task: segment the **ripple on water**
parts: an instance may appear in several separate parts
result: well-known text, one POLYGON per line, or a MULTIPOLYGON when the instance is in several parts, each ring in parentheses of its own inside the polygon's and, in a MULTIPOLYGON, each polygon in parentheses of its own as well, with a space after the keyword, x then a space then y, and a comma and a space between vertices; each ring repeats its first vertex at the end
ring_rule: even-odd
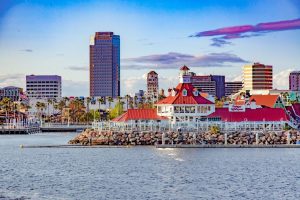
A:
POLYGON ((19 149, 18 145, 27 141, 31 144, 47 143, 56 144, 64 144, 75 135, 46 134, 30 136, 30 140, 25 136, 6 137, 0 135, 0 199, 124 199, 262 199, 300 199, 300 178, 298 173, 300 166, 300 149, 158 149, 150 147, 138 147, 122 149, 19 149))

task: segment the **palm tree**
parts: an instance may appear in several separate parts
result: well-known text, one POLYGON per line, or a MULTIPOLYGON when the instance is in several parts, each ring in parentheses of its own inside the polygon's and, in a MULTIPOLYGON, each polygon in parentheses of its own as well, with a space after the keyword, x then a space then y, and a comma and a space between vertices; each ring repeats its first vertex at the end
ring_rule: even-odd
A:
POLYGON ((103 97, 99 97, 101 98, 98 98, 99 108, 99 120, 101 120, 101 104, 105 103, 104 102, 104 98, 103 97))
POLYGON ((109 103, 109 109, 111 109, 111 103, 113 102, 113 98, 111 97, 107 97, 107 99, 109 103))
POLYGON ((5 118, 5 122, 8 123, 9 121, 9 113, 11 110, 11 104, 12 102, 10 98, 5 97, 1 100, 1 104, 0 102, 2 108, 5 112, 6 117, 5 118))
POLYGON ((129 107, 128 103, 129 105, 129 100, 131 99, 130 95, 127 94, 125 97, 126 101, 127 109, 128 111, 128 105, 129 107))
POLYGON ((120 114, 121 101, 122 97, 118 96, 117 98, 119 106, 118 107, 118 117, 120 114))
POLYGON ((60 112, 61 118, 61 124, 63 119, 63 118, 62 114, 64 113, 62 113, 64 108, 66 107, 66 101, 67 100, 63 99, 59 101, 56 107, 57 107, 60 112))
POLYGON ((145 96, 142 96, 141 100, 139 104, 140 105, 139 108, 144 108, 145 98, 146 100, 145 96))
POLYGON ((54 104, 53 103, 53 100, 49 98, 48 98, 47 102, 47 106, 48 118, 50 118, 50 105, 54 104))
POLYGON ((134 99, 134 106, 137 107, 138 103, 138 101, 137 103, 138 98, 135 94, 134 99))
POLYGON ((89 110, 89 106, 91 101, 91 97, 87 97, 86 102, 87 106, 86 107, 86 111, 88 114, 89 110))

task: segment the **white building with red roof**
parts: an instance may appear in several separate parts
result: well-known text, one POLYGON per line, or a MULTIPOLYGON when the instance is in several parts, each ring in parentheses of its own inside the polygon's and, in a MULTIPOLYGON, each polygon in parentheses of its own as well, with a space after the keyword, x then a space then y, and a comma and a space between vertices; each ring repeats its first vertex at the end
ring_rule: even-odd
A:
POLYGON ((215 108, 215 102, 207 96, 201 94, 191 83, 191 77, 188 66, 184 66, 180 68, 179 83, 176 88, 168 89, 169 95, 156 103, 156 109, 130 109, 125 113, 104 125, 105 122, 100 122, 101 130, 104 127, 114 127, 121 130, 137 130, 141 131, 150 130, 175 130, 179 128, 186 128, 192 131, 209 130, 210 127, 217 126, 222 130, 228 131, 245 130, 255 131, 272 130, 281 130, 287 125, 297 129, 297 125, 292 115, 293 108, 288 109, 291 114, 287 114, 286 109, 276 106, 278 98, 269 97, 271 96, 253 98, 247 101, 243 97, 227 107, 219 108, 215 108))
POLYGON ((161 116, 168 117, 173 124, 177 122, 195 122, 203 116, 207 116, 211 114, 215 111, 215 103, 212 101, 202 96, 200 92, 191 84, 191 76, 189 73, 189 69, 186 65, 180 68, 179 83, 176 88, 169 89, 169 94, 166 98, 161 100, 156 103, 157 109, 157 114, 161 116))

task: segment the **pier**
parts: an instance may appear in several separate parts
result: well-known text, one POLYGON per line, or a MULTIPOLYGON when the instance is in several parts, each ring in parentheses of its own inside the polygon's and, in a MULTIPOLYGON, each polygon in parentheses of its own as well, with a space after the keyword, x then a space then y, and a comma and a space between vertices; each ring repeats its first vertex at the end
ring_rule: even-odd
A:
POLYGON ((194 144, 196 145, 190 144, 187 145, 183 144, 178 144, 174 145, 170 144, 159 144, 154 147, 159 148, 197 148, 300 148, 300 145, 294 144, 288 144, 264 145, 252 145, 254 144, 248 145, 231 145, 213 144, 206 145, 200 144, 194 144))
POLYGON ((59 124, 51 123, 47 123, 40 126, 41 133, 42 132, 81 132, 87 129, 87 128, 91 128, 91 125, 81 124, 77 124, 73 125, 69 124, 59 124))

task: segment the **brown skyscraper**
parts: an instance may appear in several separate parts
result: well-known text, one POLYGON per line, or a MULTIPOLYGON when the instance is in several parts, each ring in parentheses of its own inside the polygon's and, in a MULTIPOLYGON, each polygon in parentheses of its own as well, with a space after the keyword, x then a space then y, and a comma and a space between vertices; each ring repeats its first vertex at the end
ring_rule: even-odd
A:
POLYGON ((156 101, 157 101, 158 97, 159 88, 158 83, 158 74, 154 71, 150 71, 147 75, 147 97, 151 98, 153 102, 156 101))
POLYGON ((114 35, 113 32, 96 32, 94 37, 92 39, 90 47, 90 96, 94 97, 95 96, 108 96, 115 97, 120 96, 120 38, 118 35, 114 35))

